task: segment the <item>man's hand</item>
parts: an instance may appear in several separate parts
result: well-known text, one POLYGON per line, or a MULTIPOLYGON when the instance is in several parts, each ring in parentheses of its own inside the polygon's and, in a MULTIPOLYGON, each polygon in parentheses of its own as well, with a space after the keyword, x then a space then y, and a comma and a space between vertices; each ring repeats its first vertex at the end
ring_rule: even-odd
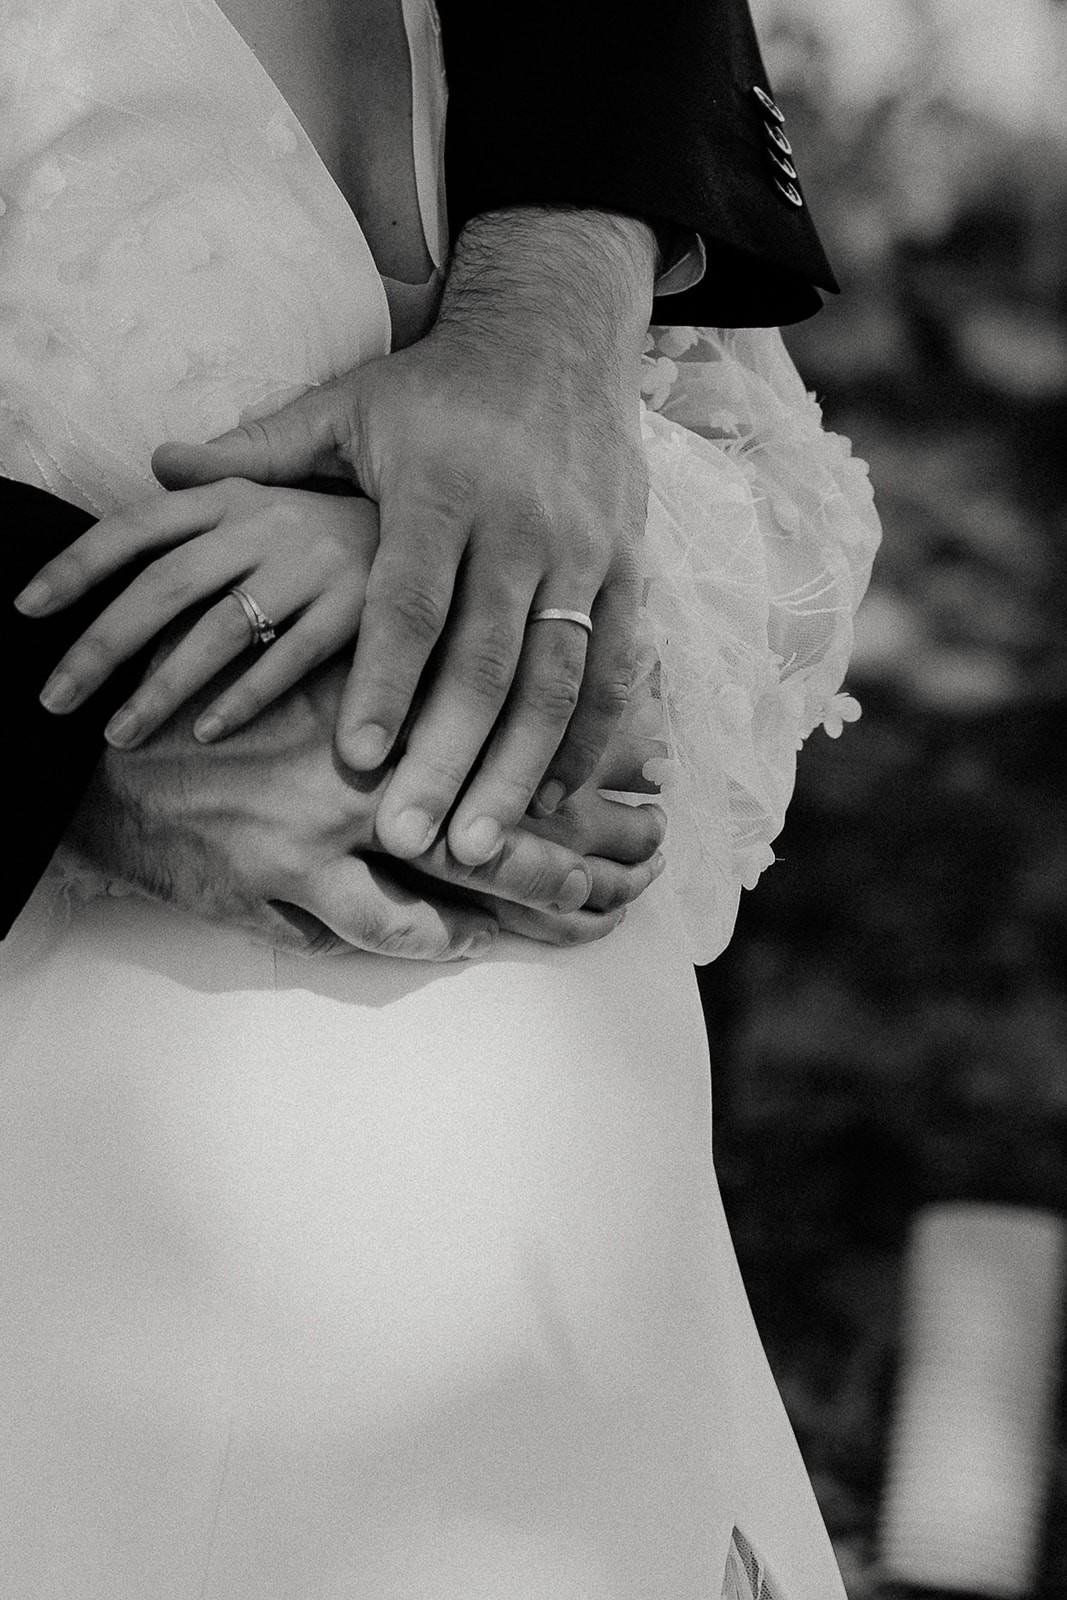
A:
POLYGON ((370 576, 352 673, 340 708, 336 749, 354 772, 373 773, 386 761, 419 692, 419 704, 394 772, 381 794, 378 835, 392 855, 420 857, 436 837, 472 770, 475 774, 448 824, 448 841, 457 860, 472 864, 488 861, 536 794, 545 813, 589 778, 627 699, 632 664, 647 486, 639 429, 639 359, 648 323, 656 261, 655 236, 644 223, 604 213, 523 208, 475 217, 459 237, 437 324, 424 340, 310 392, 269 419, 248 424, 204 446, 164 445, 153 459, 159 480, 172 489, 232 476, 291 484, 314 475, 349 475, 381 508, 381 543, 370 576), (531 611, 562 607, 592 615, 594 634, 569 621, 528 622, 531 611))
MULTIPOLYGON (((589 787, 539 829, 513 831, 494 862, 473 867, 455 861, 443 840, 411 865, 390 863, 374 831, 374 819, 386 773, 354 778, 337 764, 332 742, 345 668, 336 662, 320 669, 247 728, 217 745, 203 746, 191 737, 196 705, 134 751, 108 750, 75 821, 72 839, 95 865, 166 900, 213 919, 250 928, 277 945, 311 951, 349 946, 418 959, 447 960, 481 954, 489 948, 500 926, 554 943, 584 942, 608 933, 660 869, 661 812, 611 802, 589 787)), ((641 786, 640 767, 649 751, 635 747, 615 751, 616 773, 604 767, 604 784, 641 786)))

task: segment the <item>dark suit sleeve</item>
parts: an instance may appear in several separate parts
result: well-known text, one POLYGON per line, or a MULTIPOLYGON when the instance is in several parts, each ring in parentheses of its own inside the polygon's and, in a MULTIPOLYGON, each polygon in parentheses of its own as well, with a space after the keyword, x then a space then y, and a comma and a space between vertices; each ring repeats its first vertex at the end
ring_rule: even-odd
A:
POLYGON ((4 868, 0 896, 0 937, 4 937, 31 893, 67 827, 104 748, 102 730, 108 718, 134 688, 144 671, 147 652, 124 666, 79 710, 63 718, 46 713, 37 698, 49 673, 71 642, 129 582, 132 568, 94 589, 84 600, 52 619, 28 620, 13 608, 12 599, 46 561, 70 544, 96 520, 90 513, 33 487, 0 478, 0 517, 5 555, 0 603, 5 607, 0 635, 1 669, 7 711, 4 868))
POLYGON ((503 8, 497 0, 437 0, 450 95, 446 133, 446 182, 453 233, 478 212, 522 204, 589 206, 674 224, 701 234, 709 250, 709 268, 702 284, 656 302, 655 320, 725 326, 775 325, 797 321, 820 308, 818 288, 837 289, 806 205, 794 205, 774 181, 788 177, 773 161, 769 114, 753 90, 770 91, 746 0, 663 0, 650 11, 629 13, 614 0, 535 0, 503 8))

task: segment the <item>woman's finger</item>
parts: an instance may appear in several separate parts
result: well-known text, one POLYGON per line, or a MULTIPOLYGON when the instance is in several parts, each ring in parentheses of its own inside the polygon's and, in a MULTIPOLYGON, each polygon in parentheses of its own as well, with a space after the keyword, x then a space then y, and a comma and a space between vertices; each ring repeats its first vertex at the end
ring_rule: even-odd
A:
POLYGON ((520 822, 563 736, 578 701, 586 659, 587 635, 581 624, 568 620, 556 619, 527 623, 520 662, 512 690, 492 741, 449 825, 449 843, 456 857, 472 863, 490 858, 505 830, 520 822))
MULTIPOLYGON (((525 592, 506 589, 486 571, 474 570, 465 577, 439 667, 406 741, 406 748, 385 790, 376 819, 377 834, 389 853, 409 859, 425 851, 438 833, 486 743, 508 695, 523 646, 524 623, 536 579, 528 575, 525 592)), ((499 835, 484 853, 470 852, 468 862, 487 860, 499 843, 499 835)))
MULTIPOLYGON (((223 541, 200 540, 190 547, 172 551, 152 563, 111 603, 63 656, 42 691, 40 699, 49 711, 65 714, 84 702, 117 668, 158 635, 188 608, 205 600, 236 581, 244 572, 247 559, 223 541)), ((227 632, 236 637, 236 623, 227 632)))
MULTIPOLYGON (((205 613, 166 657, 156 664, 128 702, 115 713, 105 730, 106 741, 118 748, 129 749, 142 742, 229 663, 244 653, 252 643, 251 625, 236 596, 227 593, 205 613)), ((273 620, 283 622, 288 614, 286 606, 274 604, 273 620)))
POLYGON ((335 654, 352 636, 358 623, 362 585, 354 585, 350 594, 336 587, 316 602, 257 658, 255 663, 200 714, 193 728, 194 736, 206 744, 240 729, 318 666, 335 654))
POLYGON ((458 487, 446 485, 413 494, 381 511, 380 544, 369 578, 353 666, 339 712, 336 739, 339 756, 356 771, 368 771, 382 764, 407 717, 423 672, 448 619, 459 566, 470 531, 469 509, 458 487))
POLYGON ((615 574, 600 592, 592 612, 593 632, 589 640, 581 688, 576 706, 557 751, 553 755, 537 791, 537 807, 549 813, 567 796, 580 788, 594 772, 627 705, 634 666, 640 583, 635 569, 615 574))
POLYGON ((223 485, 216 484, 175 494, 159 493, 110 517, 103 518, 53 560, 46 564, 16 598, 15 604, 25 615, 44 616, 62 609, 141 554, 171 547, 215 527, 225 509, 223 485))

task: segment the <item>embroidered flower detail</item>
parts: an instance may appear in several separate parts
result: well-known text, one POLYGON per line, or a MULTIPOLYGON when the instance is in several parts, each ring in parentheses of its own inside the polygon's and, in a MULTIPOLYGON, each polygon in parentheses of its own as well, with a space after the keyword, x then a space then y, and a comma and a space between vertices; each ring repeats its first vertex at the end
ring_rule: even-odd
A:
POLYGON ((858 701, 847 693, 839 693, 833 697, 824 710, 821 719, 822 727, 828 736, 835 739, 840 737, 846 723, 853 723, 861 717, 862 709, 858 701))
POLYGON ((673 361, 661 356, 653 360, 648 358, 643 361, 640 387, 642 395, 651 409, 659 411, 669 398, 670 392, 678 377, 677 367, 673 361))
POLYGON ((660 327, 657 332, 656 344, 664 356, 676 359, 695 345, 699 338, 698 329, 692 326, 660 327))
POLYGON ((776 859, 773 849, 768 844, 750 846, 746 851, 737 852, 735 858, 735 866, 743 888, 751 891, 757 886, 759 878, 766 869, 773 865, 776 859))

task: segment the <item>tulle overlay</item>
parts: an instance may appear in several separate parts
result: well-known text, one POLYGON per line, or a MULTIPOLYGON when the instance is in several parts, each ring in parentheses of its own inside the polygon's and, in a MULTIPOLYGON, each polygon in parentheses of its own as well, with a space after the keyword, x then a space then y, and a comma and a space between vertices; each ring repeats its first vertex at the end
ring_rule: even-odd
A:
POLYGON ((646 541, 645 661, 663 708, 670 757, 652 769, 660 781, 671 826, 668 875, 683 908, 694 961, 710 961, 729 943, 741 887, 751 888, 774 856, 769 845, 782 827, 801 743, 821 723, 834 735, 859 713, 856 701, 838 693, 852 649, 852 618, 866 588, 880 533, 865 464, 852 457, 848 440, 822 430, 820 408, 804 388, 777 331, 682 328, 653 328, 642 382, 650 496, 646 541))

